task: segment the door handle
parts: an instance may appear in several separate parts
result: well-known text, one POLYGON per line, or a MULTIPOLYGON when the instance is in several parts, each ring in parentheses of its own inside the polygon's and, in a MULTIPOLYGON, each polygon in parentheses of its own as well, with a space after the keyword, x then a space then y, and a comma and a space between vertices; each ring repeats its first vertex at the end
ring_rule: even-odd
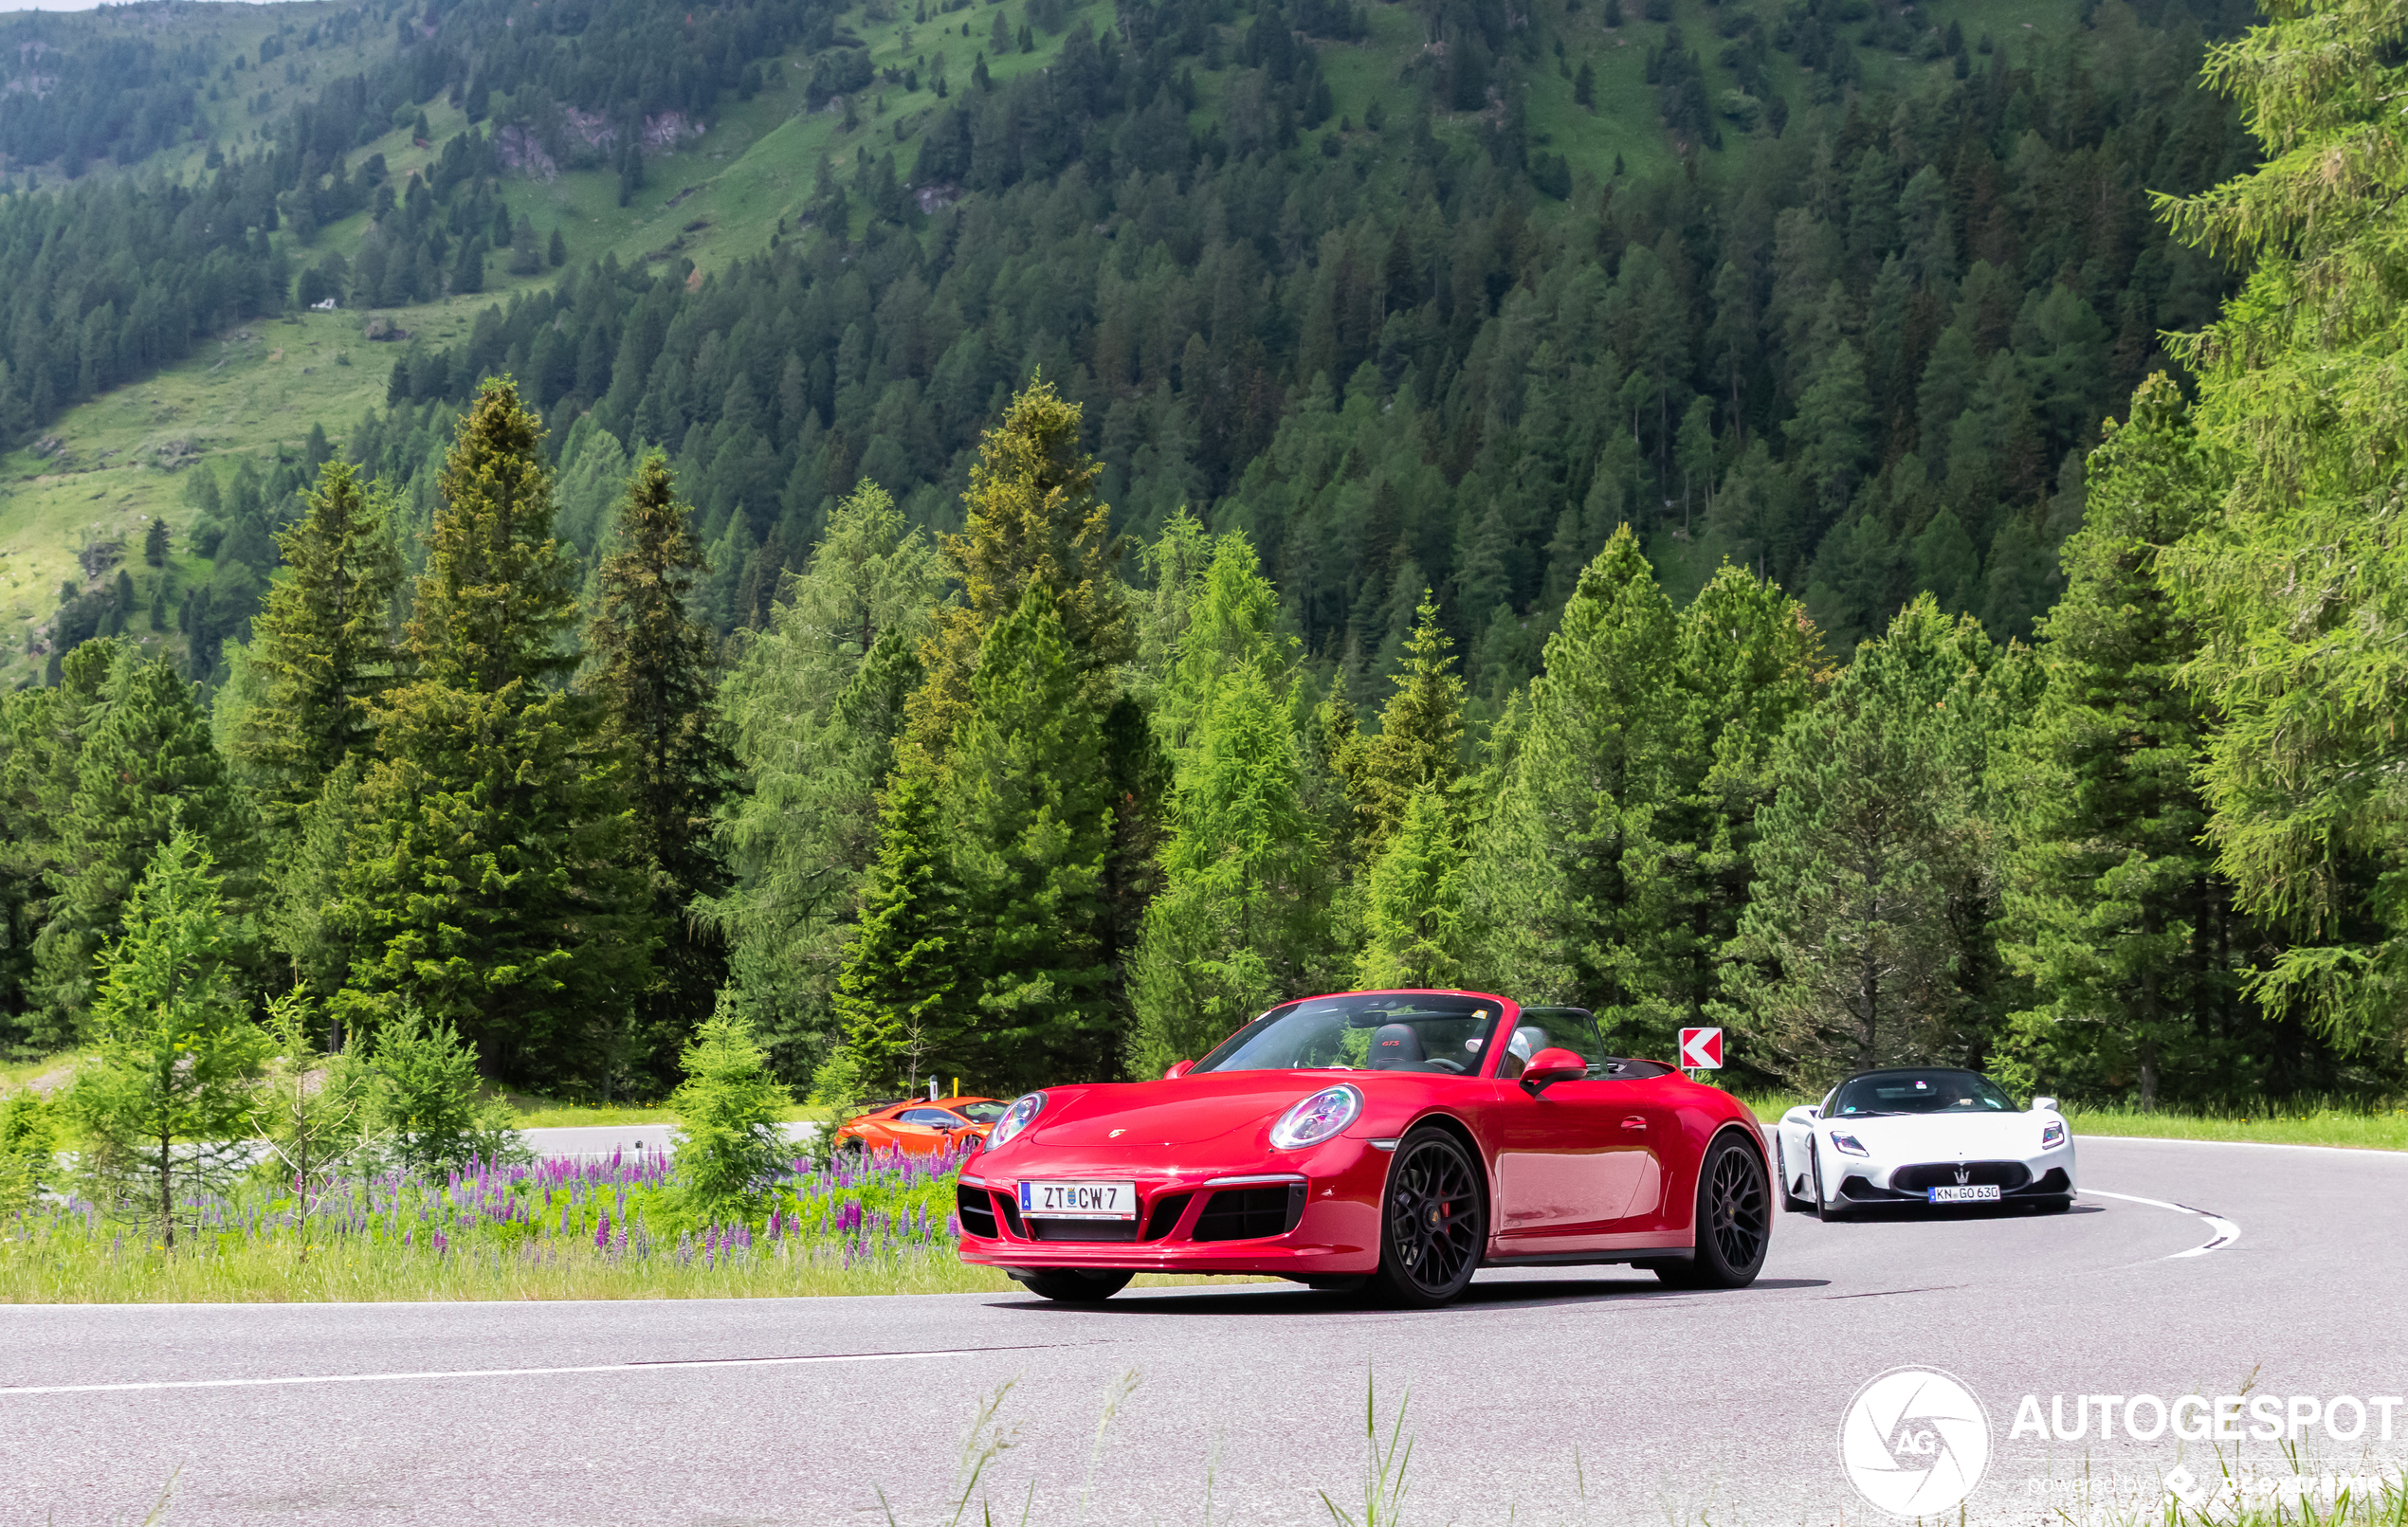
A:
POLYGON ((1645 1118, 1640 1116, 1630 1116, 1621 1120, 1621 1129, 1626 1132, 1642 1132, 1647 1128, 1645 1118))

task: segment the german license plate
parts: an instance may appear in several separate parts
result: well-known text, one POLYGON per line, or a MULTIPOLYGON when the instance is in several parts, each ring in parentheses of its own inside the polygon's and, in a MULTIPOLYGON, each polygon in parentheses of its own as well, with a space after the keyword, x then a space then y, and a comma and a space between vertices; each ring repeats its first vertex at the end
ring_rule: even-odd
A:
POLYGON ((1962 1186, 1940 1186, 1927 1189, 1928 1201, 1935 1204, 1945 1203, 1998 1202, 2001 1196, 2000 1189, 1996 1185, 1966 1185, 1962 1186))
POLYGON ((1133 1220, 1137 1212, 1137 1197, 1134 1181, 1023 1181, 1019 1188, 1019 1206, 1023 1216, 1080 1220, 1133 1220))

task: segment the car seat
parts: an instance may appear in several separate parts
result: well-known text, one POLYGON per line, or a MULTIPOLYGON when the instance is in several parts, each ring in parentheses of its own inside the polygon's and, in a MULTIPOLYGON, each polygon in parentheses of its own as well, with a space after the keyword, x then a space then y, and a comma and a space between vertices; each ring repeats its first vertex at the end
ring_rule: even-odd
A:
POLYGON ((1395 1023, 1384 1026, 1374 1032, 1369 1048, 1367 1065, 1368 1069, 1392 1069, 1419 1064, 1425 1060, 1425 1054, 1418 1031, 1411 1025, 1395 1023))

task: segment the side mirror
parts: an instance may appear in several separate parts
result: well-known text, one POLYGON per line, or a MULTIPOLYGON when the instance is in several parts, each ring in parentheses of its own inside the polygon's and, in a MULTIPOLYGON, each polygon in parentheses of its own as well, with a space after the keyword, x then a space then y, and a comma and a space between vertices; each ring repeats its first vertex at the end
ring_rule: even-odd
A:
POLYGON ((1820 1112, 1818 1104, 1814 1106, 1808 1106, 1805 1110, 1806 1115, 1810 1120, 1820 1120, 1820 1112))
POLYGON ((2034 1097, 2032 1103, 2032 1112, 2055 1111, 2058 1106, 2056 1099, 2048 1097, 2034 1097))
POLYGON ((1541 1050, 1527 1062, 1519 1079, 1524 1091, 1534 1098, 1554 1082, 1582 1078, 1586 1072, 1588 1063, 1576 1053, 1560 1047, 1548 1047, 1541 1050))
POLYGON ((1187 1074, 1195 1064, 1194 1061, 1181 1059, 1167 1066, 1163 1075, 1163 1080, 1175 1080, 1187 1074))

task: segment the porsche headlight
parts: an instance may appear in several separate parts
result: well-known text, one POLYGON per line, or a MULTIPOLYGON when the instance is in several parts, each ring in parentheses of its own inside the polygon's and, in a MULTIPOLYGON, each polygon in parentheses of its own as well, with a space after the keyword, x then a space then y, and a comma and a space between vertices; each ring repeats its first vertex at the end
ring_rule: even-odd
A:
POLYGON ((1830 1137, 1835 1148, 1844 1153, 1859 1156, 1869 1156, 1870 1154, 1857 1138, 1852 1135, 1833 1132, 1830 1137))
POLYGON ((2067 1126, 2061 1121, 2053 1121, 2045 1125, 2042 1133, 2041 1143, 2043 1149, 2051 1149, 2064 1144, 2067 1137, 2067 1126))
POLYGON ((1341 1084, 1328 1087, 1297 1102, 1271 1128, 1268 1140, 1275 1149, 1291 1150, 1315 1145, 1337 1136, 1357 1118, 1362 1107, 1362 1097, 1353 1085, 1341 1084))
POLYGON ((987 1150, 993 1150, 1003 1146, 1024 1130, 1038 1117, 1046 1103, 1047 1096, 1043 1091, 1024 1095, 1012 1103, 1005 1114, 994 1126, 987 1139, 987 1150))

